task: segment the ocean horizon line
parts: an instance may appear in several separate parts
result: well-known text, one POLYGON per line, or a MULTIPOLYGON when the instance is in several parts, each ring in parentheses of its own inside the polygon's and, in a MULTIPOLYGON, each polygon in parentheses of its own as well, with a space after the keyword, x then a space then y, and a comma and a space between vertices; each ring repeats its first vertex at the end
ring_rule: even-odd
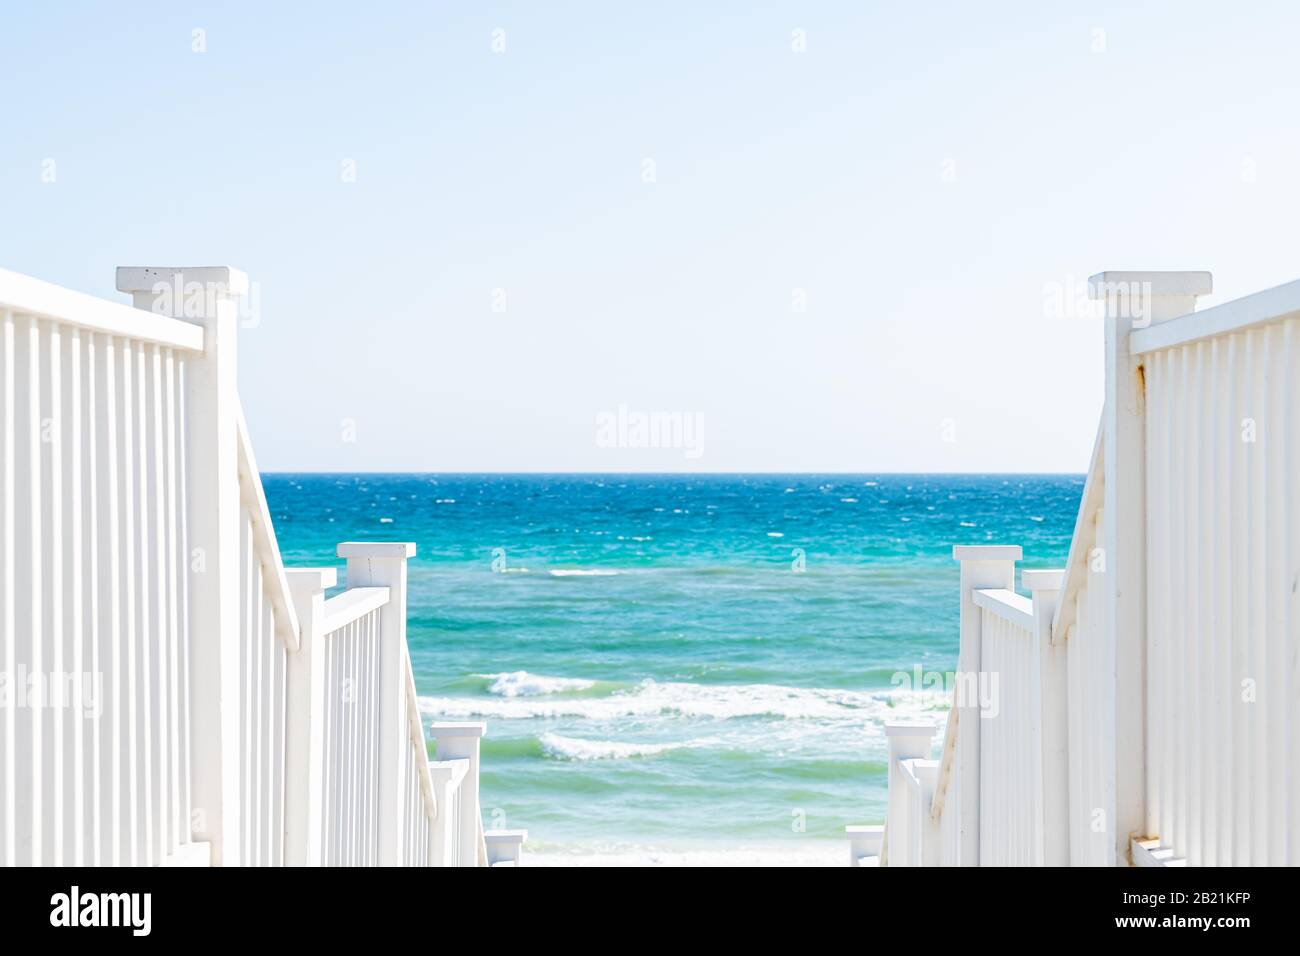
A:
POLYGON ((273 469, 261 468, 260 474, 276 476, 308 475, 317 476, 346 475, 409 476, 443 475, 469 477, 508 475, 512 476, 565 477, 671 477, 675 478, 759 476, 780 477, 966 477, 1085 477, 1086 471, 841 471, 825 470, 792 471, 764 470, 742 471, 642 471, 548 470, 393 470, 273 469))

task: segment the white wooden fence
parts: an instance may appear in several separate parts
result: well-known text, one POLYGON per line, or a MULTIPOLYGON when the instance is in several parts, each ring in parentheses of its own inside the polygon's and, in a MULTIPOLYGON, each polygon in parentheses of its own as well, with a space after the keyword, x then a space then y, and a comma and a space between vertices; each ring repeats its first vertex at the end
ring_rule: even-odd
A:
POLYGON ((0 270, 0 483, 0 622, 5 684, 1 719, 0 856, 6 864, 155 864, 174 857, 190 843, 193 688, 188 678, 192 643, 187 500, 186 408, 190 365, 203 349, 204 330, 192 324, 102 301, 0 270))
POLYGON ((1030 865, 1041 863, 1043 849, 1039 803, 1040 764, 1038 650, 1032 602, 1011 590, 984 589, 974 592, 975 605, 980 608, 981 672, 997 680, 988 687, 991 705, 984 708, 979 722, 981 764, 979 829, 983 860, 992 865, 1030 865))
POLYGON ((1133 351, 1146 369, 1147 652, 1146 667, 1147 725, 1143 831, 1173 858, 1206 865, 1298 865, 1300 861, 1300 506, 1300 290, 1299 281, 1133 333, 1133 351))
POLYGON ((940 760, 930 761, 933 727, 890 725, 889 800, 885 826, 848 828, 853 865, 1300 865, 1300 506, 1293 501, 1300 470, 1300 415, 1292 385, 1300 375, 1300 281, 1196 313, 1195 298, 1210 291, 1209 273, 1103 273, 1092 280, 1094 295, 1106 302, 1106 391, 1102 420, 1082 496, 1065 570, 1023 572, 1028 599, 1012 590, 1018 547, 959 547, 961 613, 959 667, 940 760), (930 773, 938 777, 931 797, 923 784, 930 773))
POLYGON ((133 295, 135 309, 0 270, 0 830, 0 863, 19 864, 151 865, 482 865, 518 862, 523 831, 483 832, 478 795, 478 754, 483 725, 445 725, 436 734, 439 761, 430 765, 406 643, 406 566, 415 546, 403 543, 342 543, 349 589, 326 600, 338 577, 333 569, 284 569, 235 387, 236 298, 247 290, 247 278, 233 269, 118 269, 118 289, 133 295))

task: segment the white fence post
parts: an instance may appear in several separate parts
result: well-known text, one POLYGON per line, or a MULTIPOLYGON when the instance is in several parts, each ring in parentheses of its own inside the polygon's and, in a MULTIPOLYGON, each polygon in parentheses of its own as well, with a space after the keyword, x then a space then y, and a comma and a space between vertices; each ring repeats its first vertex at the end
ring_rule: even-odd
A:
POLYGON ((888 741, 888 799, 885 849, 888 866, 904 866, 919 865, 920 861, 911 859, 914 843, 913 830, 921 821, 913 820, 914 809, 910 804, 908 790, 901 761, 915 759, 930 760, 932 739, 938 728, 932 723, 886 723, 885 730, 888 741))
POLYGON ((1037 789, 1035 804, 1041 812, 1040 838, 1035 841, 1037 854, 1036 865, 1065 866, 1069 863, 1068 832, 1068 764, 1067 659, 1065 645, 1052 645, 1052 625, 1065 575, 1064 570, 1024 570, 1021 576, 1023 588, 1031 592, 1035 628, 1034 633, 1039 680, 1039 767, 1035 777, 1037 789))
POLYGON ((405 696, 407 657, 406 629, 407 587, 407 560, 415 555, 415 544, 410 542, 347 542, 337 545, 337 556, 346 559, 346 583, 348 588, 382 586, 390 588, 390 600, 381 611, 378 788, 378 865, 398 866, 402 859, 402 794, 399 789, 403 763, 409 759, 409 738, 405 696))
POLYGON ((1130 862, 1130 838, 1145 836, 1146 586, 1146 521, 1145 376, 1141 357, 1130 354, 1131 331, 1194 311, 1197 296, 1211 293, 1212 283, 1210 272, 1110 272, 1090 277, 1090 295, 1105 302, 1105 400, 1103 414, 1104 458, 1104 498, 1101 543, 1106 572, 1105 629, 1108 661, 1113 662, 1115 707, 1113 727, 1114 765, 1107 790, 1115 794, 1114 820, 1108 820, 1116 862, 1130 862))
POLYGON ((1022 557, 1022 547, 993 545, 959 546, 953 547, 953 558, 960 562, 960 638, 956 696, 958 722, 955 767, 959 800, 955 808, 945 804, 945 812, 956 809, 960 844, 957 850, 958 866, 980 866, 980 793, 981 643, 981 609, 974 604, 973 591, 981 589, 1014 589, 1015 562, 1022 557))
POLYGON ((300 627, 299 649, 287 655, 287 719, 285 785, 285 865, 318 866, 322 863, 322 812, 324 796, 325 662, 326 656, 321 629, 324 612, 324 591, 337 584, 336 568, 287 568, 286 573, 300 627))
MULTIPOLYGON (((468 759, 468 770, 460 791, 461 809, 460 832, 458 836, 460 866, 479 866, 480 833, 482 829, 479 789, 480 742, 486 731, 486 724, 482 722, 442 722, 431 724, 430 735, 436 740, 436 759, 440 761, 468 759)), ((446 804, 439 802, 440 813, 446 804)))
POLYGON ((237 297, 248 293, 248 276, 232 268, 118 267, 116 289, 131 294, 135 307, 202 325, 205 350, 187 361, 185 396, 188 473, 190 617, 192 805, 190 815, 191 839, 210 842, 212 865, 238 865, 241 861, 239 662, 239 498, 236 371, 237 297))
POLYGON ((453 768, 443 761, 429 761, 428 765, 438 814, 432 822, 431 866, 448 867, 456 865, 460 836, 452 798, 453 768))
POLYGON ((928 867, 941 866, 941 835, 939 825, 932 817, 931 809, 937 784, 940 765, 938 760, 914 760, 913 771, 918 781, 917 802, 913 816, 915 835, 913 865, 928 867))

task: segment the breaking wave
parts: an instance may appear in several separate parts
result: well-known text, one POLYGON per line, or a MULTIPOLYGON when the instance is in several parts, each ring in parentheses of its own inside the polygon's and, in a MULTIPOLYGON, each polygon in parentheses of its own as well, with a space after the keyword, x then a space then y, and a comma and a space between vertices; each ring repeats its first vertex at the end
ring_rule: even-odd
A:
POLYGON ((491 679, 488 697, 420 697, 421 712, 449 719, 495 719, 504 720, 570 718, 604 721, 631 718, 669 717, 726 720, 753 718, 815 722, 819 724, 881 726, 887 720, 927 717, 941 724, 949 704, 946 694, 900 690, 857 691, 794 687, 766 684, 715 685, 645 680, 633 687, 602 696, 568 697, 556 695, 590 688, 594 682, 572 678, 546 677, 524 671, 486 676, 491 679))
POLYGON ((551 677, 520 671, 475 675, 489 681, 487 691, 491 694, 506 698, 542 696, 552 694, 586 690, 594 686, 594 681, 576 678, 551 677))

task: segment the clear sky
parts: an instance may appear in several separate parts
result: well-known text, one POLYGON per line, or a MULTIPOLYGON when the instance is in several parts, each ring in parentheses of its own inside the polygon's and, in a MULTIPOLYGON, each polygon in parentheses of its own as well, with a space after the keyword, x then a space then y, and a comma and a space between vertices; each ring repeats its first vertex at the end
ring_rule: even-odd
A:
POLYGON ((0 15, 0 266, 111 298, 115 265, 237 265, 257 283, 261 322, 240 332, 240 387, 261 466, 268 470, 1084 471, 1101 402, 1101 321, 1053 304, 1080 296, 1088 274, 1105 269, 1211 269, 1219 302, 1300 276, 1294 223, 1300 220, 1300 76, 1294 50, 1300 16, 1290 3, 489 3, 8 3, 0 15), (675 413, 695 429, 690 448, 614 447, 599 431, 623 407, 626 414, 675 413))

